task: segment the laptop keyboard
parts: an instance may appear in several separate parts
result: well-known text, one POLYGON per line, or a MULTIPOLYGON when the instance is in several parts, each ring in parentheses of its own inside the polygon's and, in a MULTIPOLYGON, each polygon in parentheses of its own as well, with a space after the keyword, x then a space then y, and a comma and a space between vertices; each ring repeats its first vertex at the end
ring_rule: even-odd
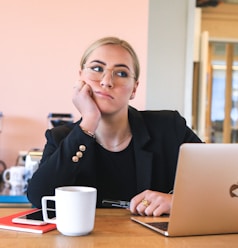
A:
POLYGON ((152 223, 147 223, 147 224, 159 229, 164 230, 162 231, 167 231, 168 230, 168 226, 169 222, 150 222, 152 223))

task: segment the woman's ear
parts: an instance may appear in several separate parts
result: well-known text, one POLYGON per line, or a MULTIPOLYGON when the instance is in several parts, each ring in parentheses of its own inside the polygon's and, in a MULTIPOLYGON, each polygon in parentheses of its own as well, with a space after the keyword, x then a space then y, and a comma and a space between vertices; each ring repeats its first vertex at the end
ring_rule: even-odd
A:
POLYGON ((84 82, 84 74, 82 69, 80 69, 78 73, 79 73, 79 80, 83 80, 84 82))
POLYGON ((135 92, 133 92, 130 97, 130 101, 131 100, 135 98, 135 92))
POLYGON ((130 97, 130 100, 134 99, 136 94, 137 89, 139 82, 140 81, 136 81, 134 85, 134 87, 132 93, 130 97))

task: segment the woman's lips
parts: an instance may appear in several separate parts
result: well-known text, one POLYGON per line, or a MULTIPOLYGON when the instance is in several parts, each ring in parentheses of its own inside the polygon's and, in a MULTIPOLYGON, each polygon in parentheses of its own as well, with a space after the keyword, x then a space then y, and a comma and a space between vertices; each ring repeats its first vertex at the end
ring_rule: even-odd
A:
POLYGON ((114 99, 110 94, 104 92, 96 91, 95 90, 95 94, 100 97, 114 99))

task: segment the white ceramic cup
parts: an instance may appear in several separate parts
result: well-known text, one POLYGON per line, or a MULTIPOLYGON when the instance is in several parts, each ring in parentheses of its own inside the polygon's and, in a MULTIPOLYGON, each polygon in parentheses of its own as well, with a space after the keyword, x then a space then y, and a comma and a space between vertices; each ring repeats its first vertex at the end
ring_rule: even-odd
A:
POLYGON ((12 166, 4 171, 3 176, 3 181, 6 183, 11 184, 9 185, 13 188, 18 187, 22 187, 23 189, 26 183, 25 178, 25 172, 26 174, 25 167, 23 166, 12 166))
POLYGON ((96 188, 81 186, 66 186, 64 187, 60 187, 55 189, 55 196, 46 196, 42 197, 42 209, 44 221, 48 223, 52 223, 56 224, 58 231, 65 235, 70 236, 80 236, 89 234, 93 230, 94 226, 97 194, 96 188), (56 219, 49 219, 47 213, 47 201, 55 201, 56 215, 56 219))

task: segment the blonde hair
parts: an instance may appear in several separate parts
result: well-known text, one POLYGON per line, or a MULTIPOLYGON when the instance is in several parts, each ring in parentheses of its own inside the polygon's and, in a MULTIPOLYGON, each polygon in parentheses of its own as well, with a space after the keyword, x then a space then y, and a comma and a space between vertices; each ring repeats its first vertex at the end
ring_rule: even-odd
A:
POLYGON ((126 50, 128 51, 132 58, 133 62, 133 67, 135 76, 135 80, 137 81, 139 77, 140 71, 140 67, 138 58, 136 53, 132 47, 127 41, 120 39, 116 37, 105 37, 98 40, 97 40, 88 47, 85 51, 81 59, 80 65, 82 70, 85 63, 86 63, 88 58, 94 50, 98 48, 99 47, 106 45, 118 45, 122 47, 126 50))

